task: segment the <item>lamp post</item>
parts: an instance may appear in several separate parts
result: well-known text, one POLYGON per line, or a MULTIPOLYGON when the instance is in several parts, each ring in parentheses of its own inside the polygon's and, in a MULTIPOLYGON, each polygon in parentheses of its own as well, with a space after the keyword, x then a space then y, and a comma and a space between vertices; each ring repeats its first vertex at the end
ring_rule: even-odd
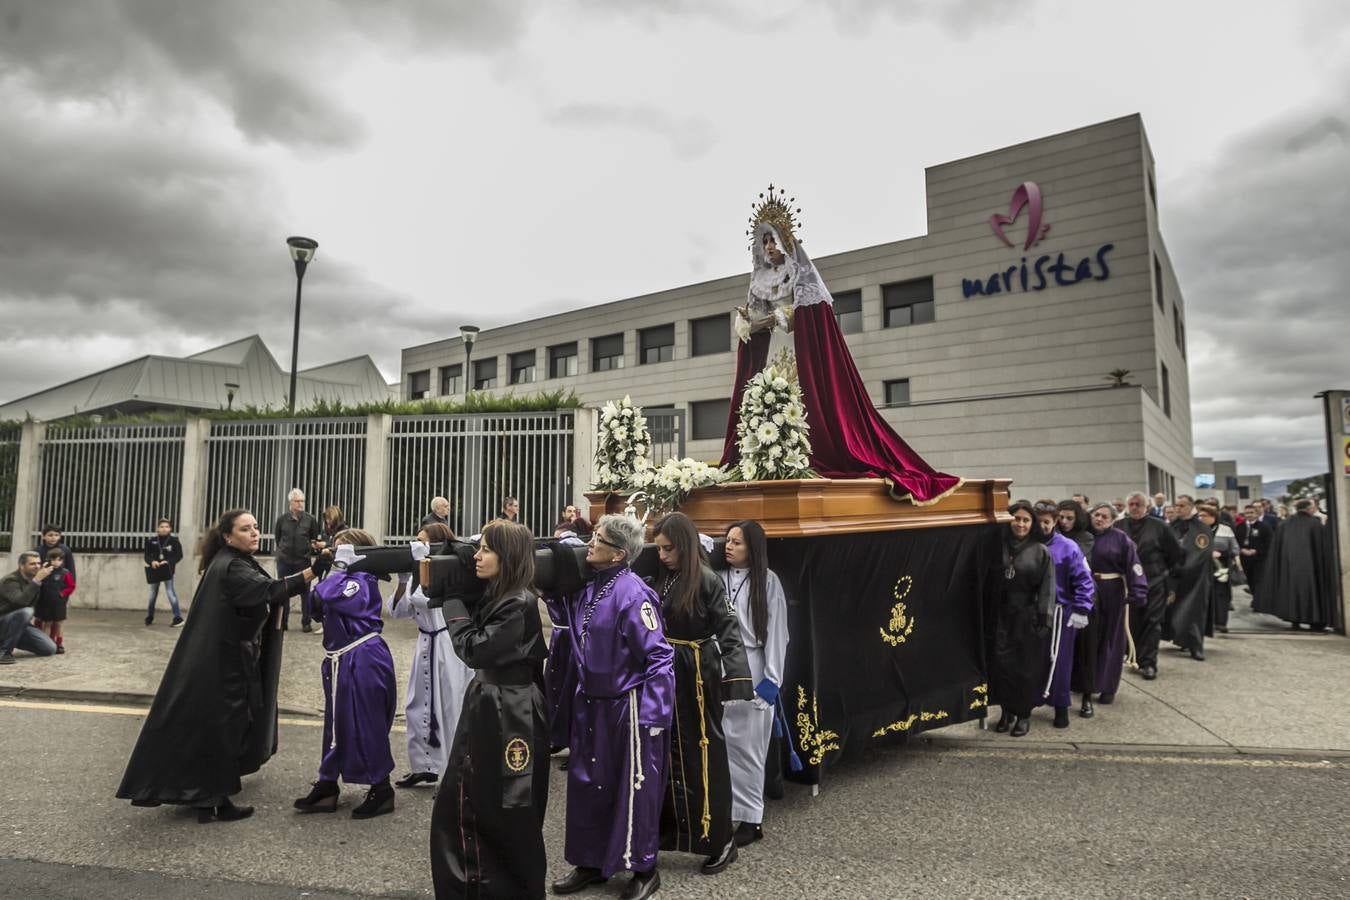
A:
POLYGON ((294 415, 296 402, 298 350, 302 282, 307 266, 313 259, 318 246, 317 242, 307 237, 291 236, 286 240, 296 273, 296 293, 289 394, 289 412, 294 415))
POLYGON ((223 384, 227 391, 227 410, 231 410, 234 397, 240 386, 240 385, 236 383, 227 382, 223 384))
POLYGON ((471 365, 472 349, 480 330, 479 326, 463 325, 460 328, 460 335, 465 351, 465 391, 466 401, 472 388, 472 378, 471 365))

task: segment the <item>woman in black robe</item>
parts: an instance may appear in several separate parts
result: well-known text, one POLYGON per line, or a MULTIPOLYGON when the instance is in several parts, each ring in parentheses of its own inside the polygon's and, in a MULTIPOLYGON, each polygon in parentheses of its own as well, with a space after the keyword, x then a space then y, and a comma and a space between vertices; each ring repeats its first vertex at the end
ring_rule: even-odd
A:
POLYGON ((1198 516, 1193 498, 1183 494, 1177 498, 1178 516, 1171 526, 1185 555, 1179 565, 1172 569, 1172 593, 1163 624, 1162 638, 1171 641, 1197 661, 1205 661, 1204 638, 1214 635, 1211 601, 1213 586, 1213 532, 1198 516))
POLYGON ((654 531, 663 571, 651 581, 661 599, 667 639, 673 648, 675 676, 675 706, 672 726, 670 775, 662 812, 660 849, 707 855, 701 872, 716 875, 737 858, 733 829, 731 779, 722 722, 722 702, 753 698, 753 684, 736 614, 729 602, 722 581, 704 562, 698 533, 689 517, 677 512, 663 518, 654 531))
MULTIPOLYGON (((1101 617, 1094 593, 1092 610, 1088 614, 1088 625, 1080 631, 1075 640, 1071 683, 1073 691, 1083 694, 1079 715, 1084 718, 1091 718, 1096 712, 1090 696, 1099 690, 1095 677, 1099 667, 1098 652, 1101 636, 1101 617)), ((1059 531, 1079 546, 1086 560, 1090 560, 1095 541, 1087 511, 1076 500, 1067 500, 1057 503, 1059 531)))
POLYGON ((199 564, 202 577, 191 604, 191 613, 174 649, 116 795, 136 806, 188 805, 199 809, 199 822, 232 821, 250 816, 254 808, 233 805, 229 797, 241 790, 241 777, 256 771, 277 751, 277 687, 282 649, 281 612, 288 598, 299 594, 326 567, 323 563, 282 579, 272 579, 254 559, 260 537, 256 519, 245 509, 227 511, 205 536, 199 564))
POLYGON ((1035 536, 1036 523, 1033 508, 1027 501, 1017 500, 1008 509, 1012 518, 1004 537, 1003 558, 1004 577, 1002 595, 994 613, 988 651, 991 702, 999 704, 1003 710, 995 731, 1011 731, 1011 737, 1021 737, 1029 732, 1031 710, 1039 703, 1044 692, 1049 660, 1046 649, 1051 617, 1056 611, 1056 591, 1054 563, 1045 547, 1035 536))
POLYGON ((450 638, 458 656, 476 672, 468 685, 449 758, 433 807, 430 844, 436 898, 543 898, 547 863, 542 831, 548 795, 549 725, 543 687, 543 664, 547 651, 534 590, 534 544, 528 527, 505 520, 495 520, 484 527, 475 560, 477 576, 488 583, 484 597, 470 607, 463 598, 448 598, 442 607, 450 638))

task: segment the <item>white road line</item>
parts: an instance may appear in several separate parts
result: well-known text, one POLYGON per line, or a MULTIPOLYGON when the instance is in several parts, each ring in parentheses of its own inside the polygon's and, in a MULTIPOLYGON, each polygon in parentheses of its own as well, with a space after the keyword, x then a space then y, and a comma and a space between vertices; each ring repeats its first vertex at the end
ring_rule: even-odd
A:
MULTIPOLYGON (((0 700, 0 708, 8 708, 83 713, 144 717, 149 712, 146 708, 65 702, 7 700, 0 700)), ((282 716, 277 721, 282 725, 323 728, 323 719, 299 718, 282 716)), ((400 733, 406 733, 406 726, 396 724, 390 731, 400 733)))

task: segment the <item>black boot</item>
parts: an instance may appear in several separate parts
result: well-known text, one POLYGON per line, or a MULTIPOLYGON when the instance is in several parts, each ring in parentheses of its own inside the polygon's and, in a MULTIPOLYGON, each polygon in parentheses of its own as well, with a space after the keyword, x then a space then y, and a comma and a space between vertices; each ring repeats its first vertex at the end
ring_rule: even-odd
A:
POLYGON ((336 811, 340 790, 336 782, 320 780, 313 783, 312 789, 306 797, 295 800, 293 805, 296 810, 302 813, 331 813, 336 811))
POLYGON ((1202 647, 1196 647, 1190 648, 1189 652, 1192 659, 1196 661, 1205 661, 1205 655, 1202 647))
POLYGON ((366 819, 392 813, 395 807, 395 792, 387 779, 379 783, 371 786, 364 801, 352 811, 351 818, 356 819, 366 819))
POLYGON ((599 869, 584 867, 576 867, 566 876, 552 883, 551 887, 552 893, 559 895, 571 894, 582 890, 592 885, 605 883, 608 879, 602 876, 599 869))
POLYGON ((734 835, 734 841, 738 847, 746 846, 763 838, 762 824, 746 823, 742 822, 737 828, 734 835))
POLYGON ((1029 732, 1030 726, 1030 717, 1015 717, 1014 722, 1011 728, 1010 736, 1016 738, 1025 736, 1029 732))
POLYGON ((660 886, 659 871, 654 868, 649 873, 635 873, 633 877, 621 895, 621 900, 647 900, 656 894, 660 886))
POLYGON ((204 824, 214 821, 236 821, 250 817, 254 811, 254 806, 235 806, 227 797, 220 806, 198 808, 198 823, 204 824))
POLYGON ((999 733, 1007 732, 1012 725, 1017 721, 1017 717, 1005 710, 1004 710, 995 727, 995 731, 999 733))
POLYGON ((1115 693, 1104 693, 1099 696, 1098 703, 1105 705, 1109 705, 1113 703, 1115 698, 1115 693))
POLYGON ((1087 719, 1094 717, 1095 711, 1090 694, 1084 693, 1082 702, 1079 713, 1080 717, 1087 719))
POLYGON ((1069 727, 1068 707, 1055 706, 1055 711, 1053 724, 1055 728, 1063 729, 1069 727))
POLYGON ((733 837, 719 853, 707 858, 700 868, 701 874, 710 875, 720 873, 738 858, 737 843, 733 837))

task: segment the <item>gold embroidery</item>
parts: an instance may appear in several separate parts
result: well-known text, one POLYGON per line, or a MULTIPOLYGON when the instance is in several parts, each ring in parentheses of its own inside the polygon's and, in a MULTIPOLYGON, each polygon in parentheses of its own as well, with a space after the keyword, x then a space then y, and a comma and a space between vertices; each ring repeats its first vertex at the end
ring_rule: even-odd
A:
POLYGON ((530 755, 529 745, 524 739, 517 737, 511 739, 505 746, 505 761, 509 770, 515 773, 523 772, 529 763, 530 755))
POLYGON ((890 619, 886 627, 879 629, 880 636, 884 641, 892 646, 903 644, 912 633, 915 626, 915 619, 907 614, 906 606, 902 601, 911 591, 913 584, 912 576, 905 575, 898 580, 893 590, 893 595, 897 602, 892 608, 890 619), (904 585, 903 592, 900 588, 904 585))
POLYGON ((800 732, 800 745, 802 752, 808 754, 808 763, 812 765, 820 765, 827 752, 841 750, 840 746, 837 742, 839 735, 833 731, 820 729, 819 724, 818 705, 814 699, 810 701, 811 712, 807 713, 808 699, 804 687, 798 685, 798 711, 796 719, 800 732))
POLYGON ((934 712, 922 711, 918 714, 914 714, 883 727, 872 733, 874 738, 883 736, 889 733, 903 732, 908 730, 916 721, 935 721, 949 718, 949 713, 944 710, 934 712))
POLYGON ((973 691, 978 695, 970 704, 969 709, 973 710, 988 707, 988 689, 987 684, 980 684, 973 687, 973 691))

